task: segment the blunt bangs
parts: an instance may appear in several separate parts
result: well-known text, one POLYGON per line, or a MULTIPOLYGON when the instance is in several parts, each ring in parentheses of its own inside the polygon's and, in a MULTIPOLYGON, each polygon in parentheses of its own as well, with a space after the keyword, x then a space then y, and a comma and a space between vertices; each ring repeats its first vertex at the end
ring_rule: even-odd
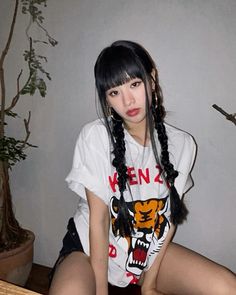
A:
POLYGON ((107 48, 101 53, 96 63, 95 70, 96 86, 99 92, 104 94, 109 89, 123 84, 134 78, 139 78, 145 81, 147 76, 146 72, 139 59, 134 53, 133 51, 128 48, 121 46, 107 48))

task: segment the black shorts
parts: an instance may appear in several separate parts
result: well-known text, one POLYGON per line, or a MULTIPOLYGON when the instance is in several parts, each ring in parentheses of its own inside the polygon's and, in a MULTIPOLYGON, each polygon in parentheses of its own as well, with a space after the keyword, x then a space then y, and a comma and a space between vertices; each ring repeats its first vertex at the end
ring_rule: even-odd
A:
POLYGON ((49 275, 49 284, 51 284, 52 279, 56 269, 59 264, 63 261, 66 256, 75 251, 79 251, 84 253, 83 247, 80 240, 73 218, 70 218, 67 227, 67 232, 63 239, 63 244, 62 248, 59 253, 59 255, 49 275))

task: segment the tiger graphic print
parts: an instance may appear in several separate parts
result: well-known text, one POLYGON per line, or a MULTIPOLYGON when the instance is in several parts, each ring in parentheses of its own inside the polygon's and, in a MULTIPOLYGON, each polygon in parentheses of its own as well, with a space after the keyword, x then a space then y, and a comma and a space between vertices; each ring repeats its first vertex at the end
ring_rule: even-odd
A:
MULTIPOLYGON (((160 251, 160 249, 164 241, 170 227, 170 223, 167 214, 169 211, 169 200, 168 196, 162 199, 149 199, 144 201, 140 201, 127 202, 129 212, 133 219, 134 233, 129 237, 124 237, 119 236, 115 237, 117 244, 121 245, 128 255, 126 263, 126 271, 140 277, 142 272, 148 264, 148 259, 153 255, 160 251)), ((110 206, 112 229, 114 236, 116 231, 115 225, 115 221, 117 217, 118 205, 119 200, 114 195, 111 199, 110 206)))

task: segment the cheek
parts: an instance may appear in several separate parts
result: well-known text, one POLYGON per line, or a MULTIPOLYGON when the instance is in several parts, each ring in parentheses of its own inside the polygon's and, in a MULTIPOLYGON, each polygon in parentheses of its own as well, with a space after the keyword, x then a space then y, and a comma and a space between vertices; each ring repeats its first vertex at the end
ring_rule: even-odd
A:
POLYGON ((111 101, 112 100, 107 99, 106 100, 108 107, 112 107, 113 109, 113 105, 111 101))
POLYGON ((108 106, 113 107, 115 104, 115 100, 110 97, 107 96, 106 99, 106 103, 107 101, 108 106))
POLYGON ((143 108, 147 108, 146 107, 147 102, 150 108, 151 105, 151 100, 152 102, 151 94, 148 94, 148 97, 146 97, 146 93, 144 93, 144 96, 143 94, 141 98, 140 96, 140 104, 141 106, 142 104, 143 108))
POLYGON ((148 90, 147 88, 147 93, 146 93, 144 84, 143 86, 140 90, 139 95, 138 93, 139 101, 144 105, 146 105, 146 99, 148 99, 149 106, 150 104, 151 106, 152 96, 152 91, 150 86, 148 84, 147 86, 148 90), (147 95, 148 97, 145 96, 147 95))
POLYGON ((120 100, 116 98, 116 99, 107 98, 106 102, 107 101, 108 106, 112 108, 116 111, 120 110, 121 106, 120 100))

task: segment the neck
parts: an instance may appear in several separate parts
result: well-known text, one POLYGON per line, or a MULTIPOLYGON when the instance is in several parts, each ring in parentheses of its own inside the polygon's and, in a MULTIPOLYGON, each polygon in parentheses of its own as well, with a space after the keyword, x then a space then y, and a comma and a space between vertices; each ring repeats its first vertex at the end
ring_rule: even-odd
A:
POLYGON ((149 146, 150 136, 149 130, 147 125, 146 124, 146 120, 144 120, 138 124, 128 124, 130 125, 125 124, 125 127, 126 129, 133 138, 140 144, 144 146, 149 146))

